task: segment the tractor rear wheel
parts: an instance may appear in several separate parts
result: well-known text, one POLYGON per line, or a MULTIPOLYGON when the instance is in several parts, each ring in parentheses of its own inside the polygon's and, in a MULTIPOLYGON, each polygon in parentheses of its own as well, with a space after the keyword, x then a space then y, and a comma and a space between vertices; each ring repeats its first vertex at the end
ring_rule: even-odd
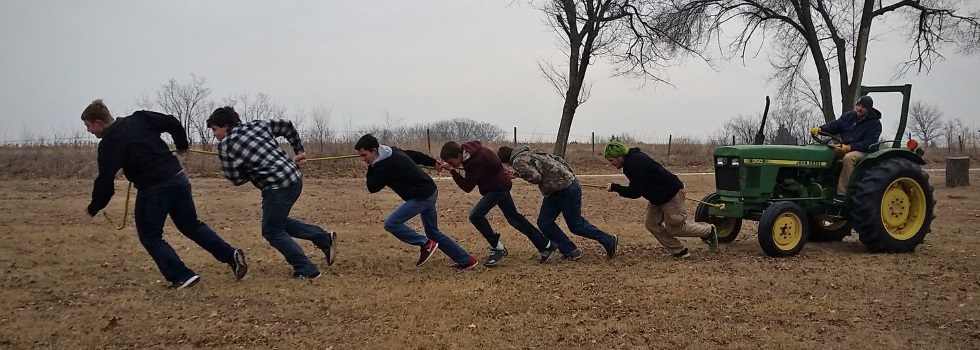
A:
POLYGON ((858 182, 851 186, 853 206, 851 212, 854 218, 854 227, 859 235, 859 240, 872 252, 912 252, 930 231, 934 215, 934 188, 929 183, 929 177, 919 164, 905 158, 889 158, 881 161, 868 169, 858 182))
MULTIPOLYGON (((742 218, 713 216, 709 215, 709 211, 710 207, 702 203, 698 203, 695 213, 695 221, 707 223, 715 225, 717 232, 719 242, 726 243, 731 243, 736 239, 741 229, 742 222, 742 218)), ((712 193, 705 196, 701 201, 709 203, 717 204, 720 197, 717 193, 712 193)))
POLYGON ((777 257, 793 256, 799 253, 805 244, 809 233, 808 219, 803 209, 795 203, 786 201, 780 201, 774 203, 764 210, 759 221, 759 230, 758 239, 761 247, 767 255, 777 257))
POLYGON ((812 242, 836 242, 841 241, 851 233, 852 229, 852 225, 850 221, 839 219, 835 219, 822 214, 818 214, 809 216, 809 221, 810 233, 807 239, 812 242))

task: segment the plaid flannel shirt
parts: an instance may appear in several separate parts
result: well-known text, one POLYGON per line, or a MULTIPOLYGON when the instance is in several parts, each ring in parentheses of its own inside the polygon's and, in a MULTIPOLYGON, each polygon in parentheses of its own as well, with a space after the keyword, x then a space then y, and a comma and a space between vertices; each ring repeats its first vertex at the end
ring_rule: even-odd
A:
POLYGON ((285 120, 256 120, 228 128, 226 137, 218 144, 218 154, 225 177, 237 186, 249 182, 261 190, 285 188, 302 182, 302 174, 298 166, 293 159, 286 154, 280 146, 275 137, 285 137, 288 141, 296 154, 304 151, 299 135, 292 122, 285 120))

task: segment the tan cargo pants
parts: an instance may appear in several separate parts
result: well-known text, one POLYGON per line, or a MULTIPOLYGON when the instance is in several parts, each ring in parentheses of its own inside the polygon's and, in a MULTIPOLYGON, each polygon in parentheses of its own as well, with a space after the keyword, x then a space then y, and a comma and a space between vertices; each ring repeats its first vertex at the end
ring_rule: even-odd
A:
POLYGON ((841 176, 840 174, 837 190, 837 195, 846 195, 849 184, 850 177, 857 162, 858 162, 867 156, 867 153, 856 151, 852 151, 845 154, 842 160, 842 165, 841 176))
POLYGON ((645 228, 672 254, 680 253, 686 247, 675 237, 704 237, 711 232, 710 224, 693 222, 687 222, 687 217, 685 203, 685 190, 681 189, 670 201, 660 206, 648 204, 647 212, 645 220, 645 228))

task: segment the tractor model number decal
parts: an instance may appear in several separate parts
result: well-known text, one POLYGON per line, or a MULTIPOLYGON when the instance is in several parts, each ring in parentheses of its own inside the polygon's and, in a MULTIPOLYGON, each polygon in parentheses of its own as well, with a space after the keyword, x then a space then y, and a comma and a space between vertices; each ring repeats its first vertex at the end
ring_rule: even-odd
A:
POLYGON ((753 159, 747 158, 743 160, 745 164, 767 164, 778 165, 801 166, 826 166, 827 162, 822 161, 792 160, 768 159, 753 159))

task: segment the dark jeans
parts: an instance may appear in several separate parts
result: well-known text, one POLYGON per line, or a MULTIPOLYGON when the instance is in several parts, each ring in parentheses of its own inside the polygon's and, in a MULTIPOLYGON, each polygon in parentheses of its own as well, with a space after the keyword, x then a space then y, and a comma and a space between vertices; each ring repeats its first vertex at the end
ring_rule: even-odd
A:
POLYGON ((233 260, 234 249, 198 218, 193 200, 191 185, 186 174, 182 172, 160 183, 144 187, 138 191, 134 210, 135 223, 140 242, 155 262, 166 280, 172 283, 186 280, 196 274, 186 267, 172 247, 163 238, 163 228, 168 213, 176 227, 182 234, 210 253, 219 261, 230 264, 233 260))
POLYGON ((436 202, 438 190, 425 199, 412 199, 407 201, 394 210, 384 221, 384 229, 389 232, 404 243, 421 247, 431 239, 439 244, 439 248, 457 264, 462 265, 469 263, 471 255, 467 252, 454 240, 439 230, 438 225, 438 214, 436 210, 436 202), (416 216, 420 217, 425 233, 424 237, 404 223, 416 216))
POLYGON ((510 191, 501 191, 499 192, 489 192, 484 195, 478 203, 474 206, 469 215, 469 220, 483 236, 492 248, 496 248, 499 242, 500 235, 495 233, 486 217, 490 210, 494 207, 499 207, 509 224, 527 237, 539 252, 545 250, 549 244, 549 240, 517 210, 510 191))
POLYGON ((262 190, 262 236, 285 257, 286 261, 293 267, 294 272, 305 275, 313 274, 319 271, 317 267, 307 256, 299 245, 292 237, 309 240, 318 248, 326 252, 332 243, 328 234, 320 227, 306 223, 288 216, 292 208, 302 191, 302 181, 300 183, 286 188, 262 190))
POLYGON ((537 222, 538 226, 544 235, 557 245, 561 254, 566 255, 578 248, 557 225, 556 220, 559 214, 563 216, 569 229, 573 234, 598 241, 602 246, 607 247, 615 242, 613 236, 597 228, 586 220, 581 214, 582 188, 577 180, 568 187, 543 198, 537 222))

